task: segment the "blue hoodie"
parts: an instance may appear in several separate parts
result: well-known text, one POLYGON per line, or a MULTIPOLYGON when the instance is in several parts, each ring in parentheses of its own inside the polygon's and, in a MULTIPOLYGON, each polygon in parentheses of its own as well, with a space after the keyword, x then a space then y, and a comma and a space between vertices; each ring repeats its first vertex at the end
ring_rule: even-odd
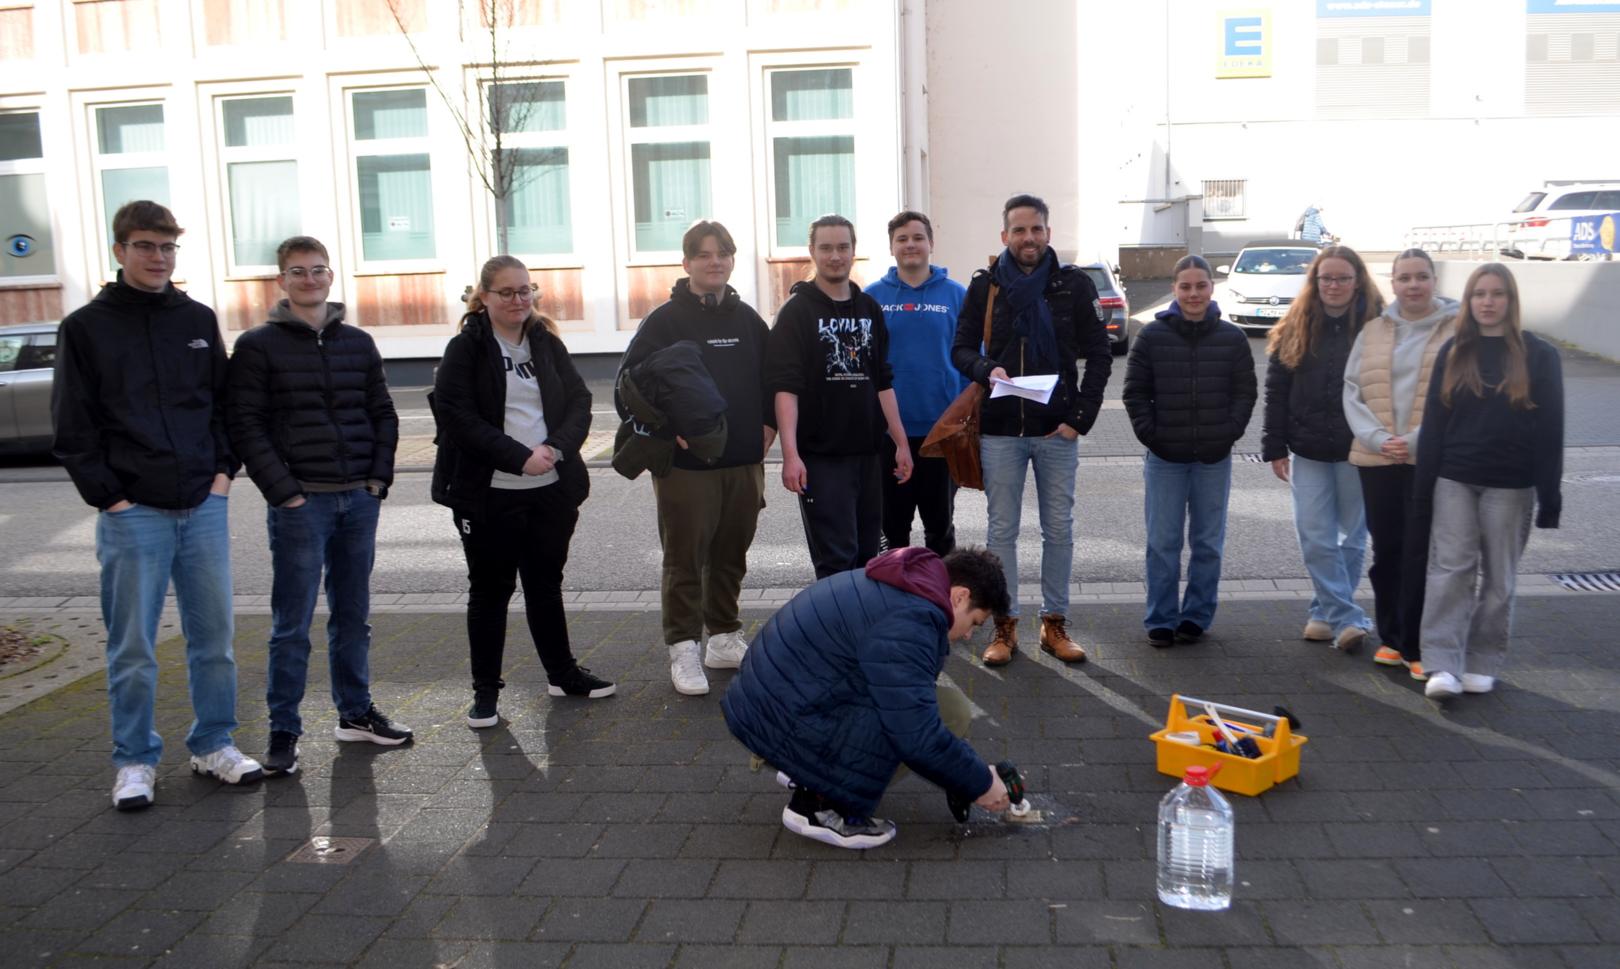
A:
POLYGON ((930 266, 930 276, 921 287, 912 287, 901 279, 895 267, 880 280, 865 287, 864 292, 880 304, 889 336, 888 359, 893 371, 893 384, 907 437, 924 438, 947 406, 966 388, 967 381, 950 361, 951 344, 966 290, 941 267, 930 266))

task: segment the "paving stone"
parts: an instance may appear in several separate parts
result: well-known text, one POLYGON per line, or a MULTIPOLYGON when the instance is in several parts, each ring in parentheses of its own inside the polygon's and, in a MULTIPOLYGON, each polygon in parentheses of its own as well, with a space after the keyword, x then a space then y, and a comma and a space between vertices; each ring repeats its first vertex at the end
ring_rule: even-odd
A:
POLYGON ((943 944, 946 940, 947 904, 942 902, 868 901, 850 904, 846 917, 843 941, 846 945, 896 944, 907 945, 943 944))
POLYGON ((1566 901, 1550 899, 1472 899, 1468 903, 1493 940, 1501 944, 1579 944, 1599 941, 1597 936, 1576 908, 1566 901))
POLYGON ((1053 910, 1056 941, 1059 945, 1122 944, 1158 944, 1159 933, 1153 908, 1144 902, 1100 901, 1081 904, 1053 910))
POLYGON ((951 905, 947 939, 952 945, 1045 944, 1052 941, 1052 914, 1055 909, 1042 899, 1008 901, 990 900, 955 901, 951 905))
POLYGON ((268 950, 266 959, 294 963, 327 962, 347 963, 355 960, 387 928, 388 920, 384 918, 347 915, 326 915, 308 914, 301 919, 268 950))
POLYGON ((268 937, 230 936, 193 934, 177 942, 152 963, 152 969, 245 969, 253 964, 274 942, 268 937))
POLYGON ((823 861, 815 863, 805 897, 857 900, 868 899, 896 899, 902 897, 908 870, 908 864, 898 860, 886 861, 872 856, 859 861, 823 861))
POLYGON ((1267 948, 1255 947, 1228 947, 1224 949, 1228 964, 1235 969, 1316 969, 1334 969, 1338 964, 1333 950, 1322 948, 1272 946, 1267 948))
POLYGON ((629 860, 613 889, 613 895, 623 897, 677 898, 701 898, 707 894, 708 887, 719 865, 717 861, 669 859, 629 860))
POLYGON ((1408 897, 1409 891, 1394 867, 1386 861, 1374 860, 1333 860, 1302 859, 1294 863, 1309 897, 1324 899, 1391 898, 1408 897))
POLYGON ((777 969, 782 959, 782 948, 774 946, 748 946, 682 945, 674 963, 674 969, 777 969))
POLYGON ((1184 910, 1160 904, 1158 911, 1163 937, 1169 945, 1178 947, 1264 945, 1271 941, 1264 924, 1258 902, 1235 899, 1228 910, 1217 912, 1201 912, 1184 910))
POLYGON ((1592 946, 1563 946, 1558 948, 1558 953, 1562 958, 1568 969, 1609 969, 1620 964, 1620 946, 1608 945, 1596 945, 1592 946))
POLYGON ((948 946, 950 947, 901 946, 894 949, 891 969, 937 969, 942 966, 948 966, 952 969, 999 969, 1000 961, 998 949, 992 946, 948 946))
POLYGON ((1512 895, 1511 890, 1498 876, 1490 863, 1482 859, 1460 858, 1411 858, 1394 861, 1395 868, 1415 896, 1422 898, 1464 898, 1512 895))
POLYGON ((853 947, 846 945, 837 948, 823 947, 789 947, 784 950, 781 969, 886 969, 890 953, 886 947, 876 946, 853 947))
POLYGON ((738 934, 738 941, 745 944, 830 945, 838 941, 844 918, 845 903, 838 901, 753 901, 749 903, 738 934))
POLYGON ((567 963, 570 969, 664 969, 674 960, 676 948, 672 945, 619 944, 583 943, 576 946, 567 963))
MULTIPOLYGON (((525 897, 504 898, 471 897, 460 900, 429 930, 433 938, 476 940, 524 940, 536 931, 548 906, 548 900, 525 897)), ((573 941, 571 936, 563 941, 573 941)))
MULTIPOLYGON (((353 969, 428 969, 432 967, 454 965, 461 969, 468 969, 476 964, 486 967, 517 965, 532 966, 559 966, 567 951, 567 946, 556 946, 560 950, 553 961, 546 962, 533 952, 522 953, 529 960, 520 963, 513 959, 495 961, 487 958, 480 962, 472 953, 475 947, 473 943, 460 940, 426 940, 389 938, 386 932, 384 936, 373 943, 355 965, 353 969)), ((522 943, 537 948, 542 944, 522 943)))
POLYGON ((636 932, 637 941, 653 943, 731 943, 736 937, 738 928, 748 903, 740 900, 703 899, 652 900, 636 932))
POLYGON ((1218 950, 1210 949, 1175 949, 1156 947, 1121 946, 1116 951, 1116 969, 1207 969, 1212 965, 1218 965, 1220 957, 1218 950))
POLYGON ((42 903, 21 923, 24 927, 43 929, 76 929, 82 926, 94 926, 103 923, 130 906, 140 897, 140 893, 132 891, 89 889, 73 887, 61 892, 42 903))
POLYGON ((1258 903, 1276 942, 1287 945, 1342 945, 1371 944, 1379 941, 1376 931, 1357 903, 1336 901, 1301 901, 1271 900, 1258 903))
POLYGON ((196 930, 203 935, 237 935, 278 937, 288 932, 299 919, 320 900, 321 896, 310 893, 283 893, 241 892, 224 901, 196 930))
POLYGON ((1484 929, 1465 901, 1422 900, 1378 900, 1367 902, 1365 909, 1385 942, 1418 946, 1484 944, 1490 942, 1484 929))
POLYGON ((1391 966, 1399 966, 1403 969, 1452 969, 1453 965, 1450 956, 1442 946, 1383 945, 1379 946, 1337 946, 1336 953, 1344 969, 1387 969, 1391 966))
POLYGON ((524 880, 514 891, 519 895, 570 896, 606 896, 628 863, 620 859, 572 858, 548 858, 534 865, 524 880))
POLYGON ((531 858, 498 858, 471 856, 463 856, 452 861, 423 887, 422 891, 433 894, 505 896, 511 894, 524 884, 533 870, 544 865, 531 858))
POLYGON ((754 899, 771 898, 800 898, 805 893, 810 867, 809 862, 774 861, 724 860, 720 864, 709 890, 709 897, 754 899))
POLYGON ((647 905, 643 900, 621 899, 570 899, 557 900, 534 932, 534 939, 551 941, 622 942, 630 938, 647 905))
POLYGON ((1523 897, 1554 897, 1611 896, 1611 890, 1585 858, 1539 857, 1531 858, 1499 858, 1490 860, 1492 867, 1517 895, 1523 897))
POLYGON ((1006 867, 1006 895, 1010 898, 1037 898, 1056 902, 1102 898, 1103 894, 1103 868, 1101 863, 1093 862, 1059 861, 1055 859, 1009 863, 1006 867))
POLYGON ((905 896, 912 899, 933 899, 948 900, 968 898, 998 898, 1003 895, 1005 862, 961 861, 945 862, 911 861, 905 896))

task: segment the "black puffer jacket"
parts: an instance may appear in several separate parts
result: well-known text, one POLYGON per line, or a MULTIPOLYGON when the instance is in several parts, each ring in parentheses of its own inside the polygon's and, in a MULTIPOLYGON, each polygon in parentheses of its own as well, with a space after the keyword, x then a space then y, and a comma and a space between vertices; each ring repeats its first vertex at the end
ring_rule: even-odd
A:
MULTIPOLYGON (((1059 265, 1052 268, 1044 296, 1050 308, 1060 359, 1058 384, 1046 406, 1012 396, 982 402, 981 427, 982 434, 1009 436, 1045 436, 1065 422, 1082 435, 1089 432, 1099 413, 1113 358, 1098 294, 1088 275, 1076 265, 1059 265), (1083 379, 1077 370, 1077 357, 1086 359, 1083 379)), ((977 271, 971 279, 958 322, 951 353, 952 362, 966 377, 988 387, 989 375, 999 365, 1012 377, 1025 376, 1021 353, 1023 341, 1015 336, 1013 319, 999 293, 993 308, 988 354, 982 352, 985 311, 994 269, 993 260, 990 268, 977 271)))
POLYGON ((1227 457, 1244 432, 1251 417, 1258 393, 1254 362, 1245 333, 1219 317, 1219 307, 1212 302, 1203 320, 1184 320, 1175 302, 1140 332, 1130 348, 1122 398, 1137 438, 1162 460, 1181 463, 1215 463, 1227 457))
MULTIPOLYGON (((431 486, 432 499, 465 515, 478 516, 494 470, 520 475, 532 449, 505 434, 506 377, 501 353, 486 313, 469 316, 459 333, 449 341, 435 374, 434 389, 429 399, 437 427, 437 452, 431 486)), ((590 480, 579 454, 590 428, 592 396, 560 339, 538 324, 531 326, 527 338, 548 432, 545 443, 560 452, 557 487, 577 505, 587 498, 590 480)))
POLYGON ((1353 437, 1343 410, 1344 371, 1359 326, 1351 326, 1349 317, 1325 317, 1318 340, 1296 369, 1283 365, 1275 353, 1270 356, 1266 380, 1262 456, 1267 462, 1287 457, 1290 451, 1310 460, 1333 462, 1347 461, 1353 437))
POLYGON ((279 506, 304 492, 303 483, 336 484, 367 483, 383 494, 392 481, 399 426, 380 355, 370 334, 344 322, 344 304, 327 303, 326 324, 318 332, 296 316, 284 298, 271 310, 269 321, 239 336, 230 364, 228 422, 233 447, 269 505, 279 506))

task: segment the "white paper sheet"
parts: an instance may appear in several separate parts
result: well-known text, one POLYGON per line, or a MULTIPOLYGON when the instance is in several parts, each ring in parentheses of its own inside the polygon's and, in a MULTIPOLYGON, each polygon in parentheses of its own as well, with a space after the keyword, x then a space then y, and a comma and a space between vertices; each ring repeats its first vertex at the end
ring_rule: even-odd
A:
POLYGON ((1055 388, 1058 378, 1058 374, 1047 374, 1012 378, 1008 380, 992 378, 991 399, 1011 396, 1015 396, 1044 404, 1048 403, 1055 388))

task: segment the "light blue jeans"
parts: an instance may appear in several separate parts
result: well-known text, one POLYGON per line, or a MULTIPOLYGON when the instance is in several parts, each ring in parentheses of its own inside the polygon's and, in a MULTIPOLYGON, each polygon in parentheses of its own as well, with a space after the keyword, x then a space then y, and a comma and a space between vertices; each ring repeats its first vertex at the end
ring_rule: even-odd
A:
POLYGON ((1327 623, 1336 634, 1347 627, 1370 629, 1372 624, 1353 596, 1361 578, 1367 540, 1365 512, 1358 470, 1347 461, 1324 463, 1292 454, 1290 474, 1296 530, 1305 567, 1314 587, 1309 618, 1327 623))
POLYGON ((1169 462, 1148 451, 1144 457, 1144 508, 1147 537, 1146 558, 1147 601, 1144 628, 1174 628, 1182 621, 1190 621, 1207 630, 1211 626, 1216 611, 1231 478, 1231 457, 1212 464, 1169 462), (1191 549, 1185 594, 1178 604, 1181 556, 1184 536, 1191 549))
POLYGON ((1073 557, 1072 516, 1078 456, 1078 440, 1067 440, 1060 436, 1036 437, 985 435, 981 437, 981 461, 987 499, 988 523, 987 548, 1001 559, 1011 604, 1010 615, 1019 616, 1017 542, 1027 470, 1033 464, 1042 542, 1041 569, 1042 614, 1067 614, 1069 602, 1069 585, 1073 557))
POLYGON ((115 766, 159 763, 164 742, 153 726, 158 675, 155 640, 166 593, 172 578, 186 647, 190 696, 195 717, 185 742, 192 754, 206 755, 233 743, 237 679, 232 643, 234 629, 229 555, 228 498, 211 494, 197 508, 174 511, 136 505, 123 511, 99 513, 96 533, 97 555, 101 568, 101 606, 107 630, 107 671, 115 766))

